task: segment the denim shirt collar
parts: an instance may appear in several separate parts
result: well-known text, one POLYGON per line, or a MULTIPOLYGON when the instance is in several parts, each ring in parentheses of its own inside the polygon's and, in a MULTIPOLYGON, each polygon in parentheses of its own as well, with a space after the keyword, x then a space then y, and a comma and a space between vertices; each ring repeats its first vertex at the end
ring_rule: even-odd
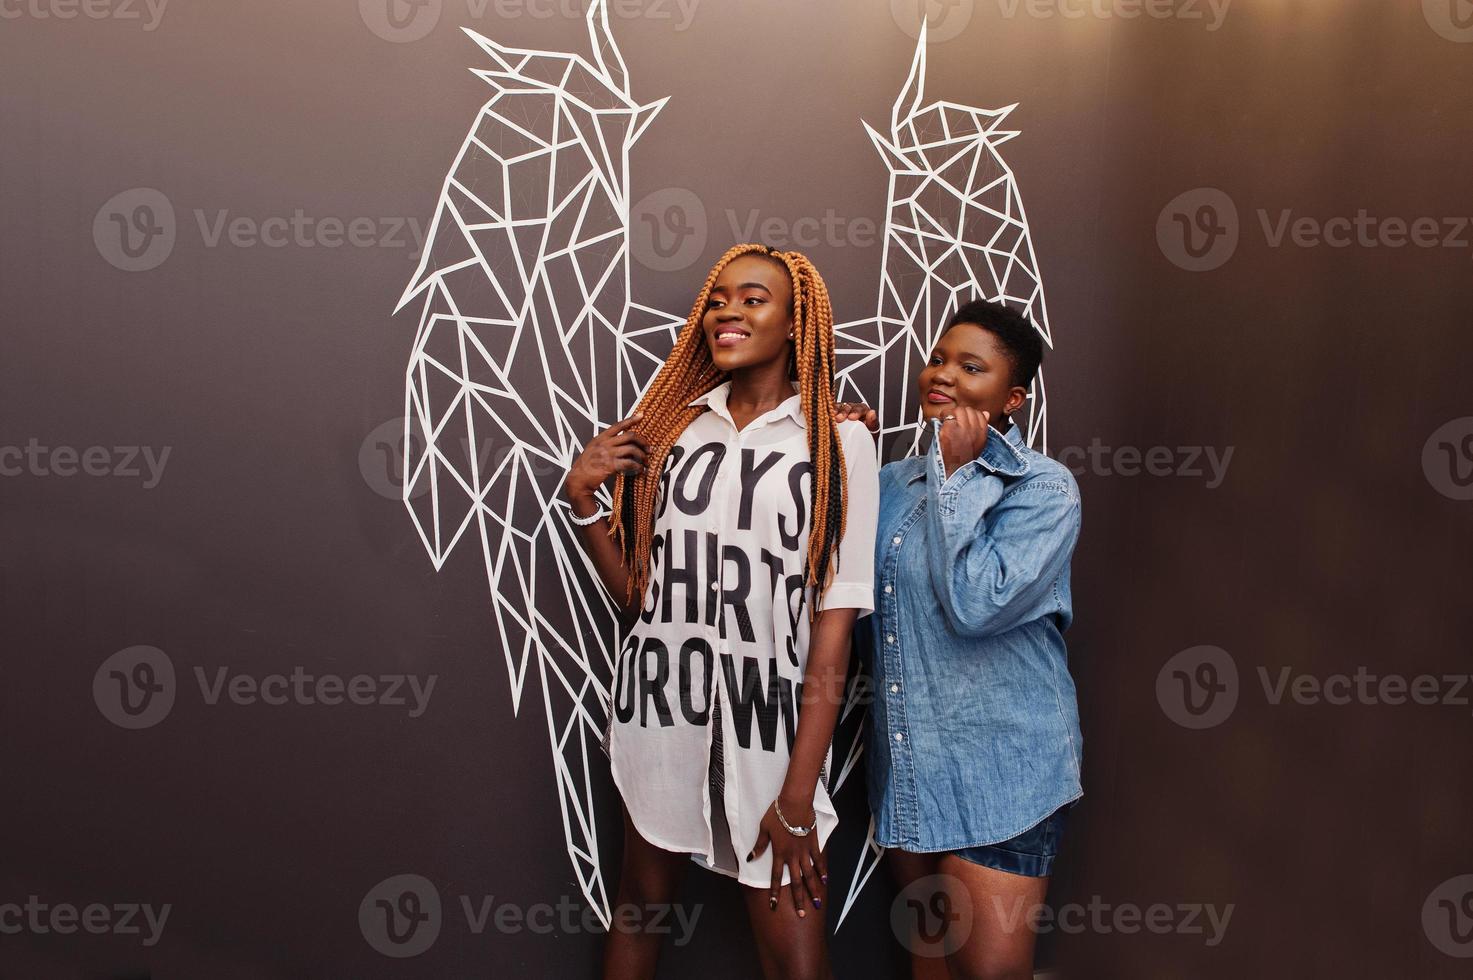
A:
MULTIPOLYGON (((1011 422, 1006 433, 1001 433, 994 427, 990 425, 988 439, 981 453, 975 461, 983 471, 1007 477, 1020 477, 1030 470, 1030 463, 1021 451, 1023 437, 1021 428, 1011 422)), ((932 453, 939 453, 939 419, 932 419, 932 453)), ((925 468, 920 468, 906 479, 907 484, 923 479, 926 474, 925 468)))

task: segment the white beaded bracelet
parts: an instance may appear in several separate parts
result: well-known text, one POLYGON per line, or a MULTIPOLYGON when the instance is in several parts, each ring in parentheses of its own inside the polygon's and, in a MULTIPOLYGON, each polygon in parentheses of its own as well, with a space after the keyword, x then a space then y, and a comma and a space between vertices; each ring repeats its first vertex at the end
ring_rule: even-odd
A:
POLYGON ((569 517, 570 521, 576 525, 581 526, 588 526, 593 524, 604 517, 611 516, 611 511, 607 508, 601 506, 599 510, 593 514, 587 517, 580 517, 574 514, 570 510, 569 517))

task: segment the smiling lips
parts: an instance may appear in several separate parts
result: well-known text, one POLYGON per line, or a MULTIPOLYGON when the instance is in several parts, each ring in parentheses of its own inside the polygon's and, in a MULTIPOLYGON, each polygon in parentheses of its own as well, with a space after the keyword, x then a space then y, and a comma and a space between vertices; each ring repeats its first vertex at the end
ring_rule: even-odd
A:
POLYGON ((734 347, 749 338, 750 334, 740 329, 729 327, 722 327, 715 333, 715 344, 719 347, 734 347))
POLYGON ((952 402, 955 399, 943 394, 935 389, 931 389, 927 394, 926 398, 928 403, 939 404, 952 402))

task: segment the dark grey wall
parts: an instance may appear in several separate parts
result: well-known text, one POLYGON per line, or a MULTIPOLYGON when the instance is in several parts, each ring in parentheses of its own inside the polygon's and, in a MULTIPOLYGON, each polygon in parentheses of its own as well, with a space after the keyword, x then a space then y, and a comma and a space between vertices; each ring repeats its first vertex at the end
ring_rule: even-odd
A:
MULTIPOLYGON (((403 508, 383 424, 400 416, 413 317, 389 315, 415 264, 412 237, 393 226, 429 220, 444 172, 486 90, 465 68, 485 62, 456 24, 526 47, 584 50, 578 4, 447 1, 422 40, 386 41, 372 3, 143 4, 0 0, 0 626, 4 639, 0 902, 46 907, 0 938, 1 977, 438 977, 591 974, 601 940, 586 931, 472 933, 458 896, 518 904, 575 902, 536 689, 516 720, 474 549, 435 573, 403 508), (393 705, 210 702, 195 677, 275 674, 436 676, 423 713, 393 705), (423 874, 447 902, 440 938, 419 957, 393 961, 369 947, 356 920, 367 890, 394 873, 423 874), (168 717, 133 731, 109 720, 93 690, 109 656, 142 644, 162 651, 178 680, 168 717), (209 244, 221 212, 256 223, 301 211, 306 220, 370 218, 372 246, 209 244), (163 262, 129 273, 109 214, 129 214, 155 188, 174 209, 175 243, 163 262), (127 903, 171 907, 159 940, 116 928, 127 903), (49 916, 97 903, 97 935, 49 916)), ((1465 0, 1150 4, 1148 17, 1130 0, 959 0, 936 10, 928 94, 985 107, 1021 102, 1008 155, 1026 198, 1058 348, 1048 363, 1052 449, 1078 448, 1086 524, 1075 567, 1077 624, 1069 636, 1086 737, 1086 801, 1076 812, 1049 904, 1084 927, 1048 935, 1043 957, 1073 977, 1453 977, 1467 970, 1470 889, 1468 691, 1444 675, 1468 674, 1470 513, 1470 302, 1473 33, 1465 0), (1185 711, 1176 669, 1224 685, 1208 718, 1185 711), (1180 230, 1197 216, 1238 233, 1193 261, 1180 230), (1233 911, 1215 946, 1178 909, 1194 903, 1233 911), (1165 935, 1131 927, 1130 916, 1160 903, 1173 908, 1165 935), (1170 447, 1169 476, 1140 473, 1130 454, 1170 447), (1212 676, 1197 666, 1199 646, 1218 647, 1212 676), (1422 705, 1397 694, 1424 674, 1422 705), (1205 450, 1230 463, 1213 478, 1205 450)), ((902 0, 759 2, 648 3, 613 23, 640 100, 674 96, 632 155, 633 198, 688 187, 705 210, 706 246, 679 270, 635 269, 637 300, 684 310, 710 261, 737 238, 727 217, 834 218, 837 234, 807 249, 828 278, 841 319, 871 312, 880 253, 855 220, 884 221, 885 172, 859 122, 884 122, 914 50, 902 0)), ((751 976, 756 965, 732 888, 693 868, 685 901, 704 909, 693 943, 670 950, 663 975, 751 976)), ((834 939, 840 976, 891 976, 900 964, 880 880, 834 939)), ((601 823, 615 828, 617 811, 605 784, 601 823)))

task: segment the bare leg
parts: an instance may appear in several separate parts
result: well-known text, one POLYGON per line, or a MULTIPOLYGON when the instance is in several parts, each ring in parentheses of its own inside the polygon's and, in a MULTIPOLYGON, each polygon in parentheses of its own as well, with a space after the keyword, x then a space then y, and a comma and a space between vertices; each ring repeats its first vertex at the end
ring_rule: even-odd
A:
POLYGON ((785 887, 776 909, 769 908, 769 889, 743 886, 742 891, 755 937, 763 975, 768 980, 832 980, 833 975, 828 953, 825 909, 806 908, 804 917, 799 917, 785 887))
POLYGON ((940 857, 940 871, 951 893, 952 907, 971 909, 971 929, 965 940, 946 957, 953 980, 1032 980, 1036 935, 1032 919, 1033 910, 1044 902, 1049 878, 1017 875, 972 863, 950 854, 940 857))
MULTIPOLYGON (((919 934, 922 924, 919 915, 907 917, 909 936, 899 937, 911 954, 912 980, 949 980, 950 975, 945 960, 939 955, 941 944, 924 942, 919 934), (933 955, 922 954, 934 951, 933 955)), ((893 848, 887 850, 885 857, 888 869, 898 889, 903 891, 920 880, 939 873, 940 855, 908 852, 893 848)))
POLYGON ((662 934, 628 929, 629 913, 625 910, 632 908, 642 913, 651 905, 668 905, 674 902, 690 860, 688 854, 666 851, 641 837, 625 810, 624 814, 625 840, 622 865, 614 912, 615 916, 605 944, 603 976, 606 980, 646 980, 654 976, 662 934))

